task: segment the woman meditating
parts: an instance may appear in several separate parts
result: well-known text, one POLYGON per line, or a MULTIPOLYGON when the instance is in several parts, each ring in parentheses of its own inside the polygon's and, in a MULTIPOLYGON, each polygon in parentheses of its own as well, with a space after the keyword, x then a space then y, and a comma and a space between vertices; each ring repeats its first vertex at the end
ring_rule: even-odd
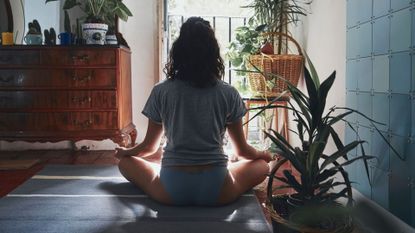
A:
POLYGON ((265 179, 269 169, 268 163, 271 159, 271 154, 264 151, 259 151, 248 145, 244 136, 242 125, 242 118, 246 112, 244 104, 237 90, 221 80, 224 73, 224 67, 217 41, 209 22, 197 17, 191 17, 182 25, 179 38, 174 42, 166 68, 168 79, 156 85, 153 89, 142 112, 149 119, 147 132, 143 142, 130 149, 117 149, 116 156, 120 159, 119 168, 124 177, 139 187, 152 198, 159 202, 172 205, 222 205, 232 202, 245 192, 265 179), (233 145, 235 154, 242 160, 228 164, 228 158, 223 149, 223 141, 226 129, 233 145), (163 133, 167 140, 163 152, 159 148, 163 133))

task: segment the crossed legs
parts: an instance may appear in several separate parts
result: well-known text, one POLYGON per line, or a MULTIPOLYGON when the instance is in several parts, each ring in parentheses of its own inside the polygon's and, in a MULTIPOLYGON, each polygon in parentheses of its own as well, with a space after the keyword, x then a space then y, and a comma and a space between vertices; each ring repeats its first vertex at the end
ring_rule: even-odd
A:
MULTIPOLYGON (((159 175, 160 165, 155 159, 159 155, 155 155, 144 158, 136 157, 123 157, 119 163, 119 168, 122 175, 128 180, 140 188, 153 199, 164 204, 173 204, 168 194, 161 183, 159 175), (148 160, 153 158, 153 163, 148 160)), ((245 192, 254 186, 260 183, 265 179, 269 169, 268 164, 263 160, 243 160, 230 164, 228 167, 229 172, 225 180, 219 197, 218 204, 221 205, 227 204, 235 200, 245 192)))

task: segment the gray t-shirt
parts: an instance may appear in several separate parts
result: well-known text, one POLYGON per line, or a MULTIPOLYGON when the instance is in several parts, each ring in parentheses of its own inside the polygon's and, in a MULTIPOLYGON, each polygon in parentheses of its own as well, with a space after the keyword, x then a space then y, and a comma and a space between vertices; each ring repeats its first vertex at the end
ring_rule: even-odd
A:
POLYGON ((245 106, 237 90, 230 85, 222 81, 218 81, 216 85, 212 87, 202 88, 193 87, 185 81, 168 79, 156 85, 153 89, 142 112, 146 116, 153 121, 157 123, 163 124, 165 135, 167 139, 162 161, 162 166, 204 164, 215 164, 226 165, 228 158, 224 153, 223 148, 223 141, 226 128, 226 124, 234 122, 242 118, 246 112, 245 106))

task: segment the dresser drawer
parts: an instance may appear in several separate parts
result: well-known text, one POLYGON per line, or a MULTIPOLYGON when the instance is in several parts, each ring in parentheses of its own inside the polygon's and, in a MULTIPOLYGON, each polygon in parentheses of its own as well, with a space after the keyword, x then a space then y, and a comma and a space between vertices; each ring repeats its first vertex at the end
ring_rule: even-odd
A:
POLYGON ((41 61, 42 65, 112 65, 116 66, 116 54, 115 50, 103 50, 71 50, 67 52, 63 53, 57 50, 50 50, 42 51, 41 56, 41 61))
POLYGON ((0 89, 5 88, 106 88, 115 89, 117 84, 116 79, 116 69, 0 69, 0 89))
POLYGON ((41 131, 58 130, 69 131, 90 130, 94 130, 117 129, 117 111, 112 112, 77 112, 73 113, 65 112, 35 113, 4 113, 0 114, 0 131, 6 131, 12 130, 15 131, 41 131))
POLYGON ((0 51, 0 67, 3 65, 35 65, 40 64, 40 52, 35 50, 16 51, 8 50, 4 50, 0 51))
POLYGON ((116 109, 117 105, 116 98, 116 91, 0 91, 0 109, 6 110, 9 109, 50 109, 52 108, 56 110, 69 109, 116 109))

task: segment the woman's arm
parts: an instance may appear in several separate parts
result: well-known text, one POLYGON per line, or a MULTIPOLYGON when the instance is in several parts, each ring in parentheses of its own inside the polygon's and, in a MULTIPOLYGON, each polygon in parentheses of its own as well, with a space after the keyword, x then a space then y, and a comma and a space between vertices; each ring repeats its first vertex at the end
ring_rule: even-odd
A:
POLYGON ((262 159, 268 162, 272 160, 272 154, 267 151, 259 151, 254 148, 248 144, 244 136, 242 124, 242 119, 227 125, 228 133, 232 142, 233 143, 236 155, 251 160, 262 159))
POLYGON ((144 157, 155 153, 158 149, 160 145, 161 138, 163 133, 163 129, 162 125, 155 122, 149 119, 148 126, 145 138, 144 138, 143 142, 142 142, 131 148, 116 148, 116 157, 119 158, 126 156, 135 156, 144 157))

